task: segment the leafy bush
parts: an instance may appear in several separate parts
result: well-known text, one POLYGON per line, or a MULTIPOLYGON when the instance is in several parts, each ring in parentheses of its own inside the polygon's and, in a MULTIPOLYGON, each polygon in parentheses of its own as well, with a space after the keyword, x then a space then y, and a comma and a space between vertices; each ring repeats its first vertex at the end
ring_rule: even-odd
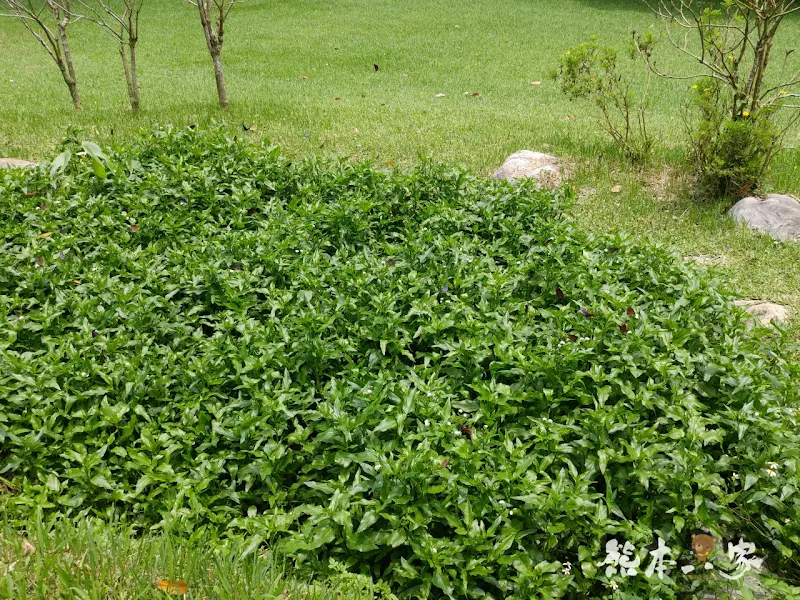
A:
POLYGON ((410 173, 384 173, 365 165, 287 162, 272 148, 252 148, 215 135, 159 131, 130 148, 60 159, 53 176, 46 170, 0 174, 0 398, 0 472, 8 481, 1 508, 10 519, 24 519, 37 508, 77 519, 90 515, 161 527, 192 537, 212 532, 252 536, 318 573, 332 564, 388 582, 395 592, 414 596, 578 598, 599 597, 618 585, 617 598, 669 598, 715 581, 673 571, 663 580, 641 576, 612 582, 598 566, 609 535, 643 549, 659 535, 678 553, 702 527, 727 538, 744 536, 766 552, 774 572, 797 564, 799 516, 796 368, 781 358, 779 342, 747 333, 741 316, 714 283, 662 249, 582 234, 562 214, 564 198, 523 183, 488 181, 428 164, 410 173))
POLYGON ((641 98, 637 98, 630 85, 621 74, 617 65, 618 52, 613 48, 601 46, 592 41, 581 44, 566 51, 560 58, 558 70, 550 76, 561 83, 562 92, 571 99, 584 99, 592 101, 600 111, 601 117, 599 121, 601 125, 628 158, 637 162, 647 160, 652 148, 652 139, 648 132, 646 123, 647 87, 643 90, 641 98))
POLYGON ((780 148, 783 134, 774 121, 775 106, 765 107, 754 113, 745 110, 731 117, 729 93, 717 80, 703 79, 693 85, 693 102, 698 117, 689 130, 693 157, 699 169, 698 176, 699 192, 715 197, 724 196, 744 197, 758 191, 771 160, 780 148))

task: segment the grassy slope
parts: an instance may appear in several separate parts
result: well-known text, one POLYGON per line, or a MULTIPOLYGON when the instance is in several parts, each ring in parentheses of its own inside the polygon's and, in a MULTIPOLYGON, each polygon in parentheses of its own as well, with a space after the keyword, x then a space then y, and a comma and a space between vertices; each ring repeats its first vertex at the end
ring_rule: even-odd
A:
MULTIPOLYGON (((510 153, 519 148, 552 148, 553 152, 579 159, 573 182, 583 193, 574 215, 594 231, 618 229, 673 244, 684 254, 718 254, 725 258, 721 267, 733 287, 744 295, 781 301, 800 307, 800 246, 782 245, 735 228, 719 216, 720 206, 700 207, 657 185, 640 185, 661 177, 641 175, 613 164, 607 143, 584 106, 568 103, 546 77, 561 52, 595 34, 602 42, 623 46, 631 31, 657 24, 639 0, 560 0, 550 3, 521 0, 446 2, 431 0, 253 0, 236 8, 230 22, 224 55, 232 106, 225 114, 216 109, 211 67, 196 14, 189 5, 172 0, 149 0, 143 19, 140 53, 143 110, 136 116, 124 110, 125 97, 118 57, 109 37, 84 22, 75 26, 73 47, 86 111, 75 115, 57 69, 19 24, 0 19, 0 155, 40 158, 49 156, 70 124, 83 128, 82 137, 105 141, 156 123, 187 124, 223 120, 235 131, 241 122, 258 125, 258 134, 267 136, 293 154, 334 153, 407 165, 425 154, 488 174, 510 153), (623 193, 614 196, 609 189, 619 182, 623 193), (464 92, 481 92, 480 98, 464 97, 464 92)), ((680 160, 681 108, 687 83, 656 82, 653 96, 652 127, 661 138, 658 163, 680 160)), ((784 152, 771 174, 770 186, 784 192, 800 192, 798 152, 784 152)), ((690 66, 665 48, 662 66, 684 72, 690 66)), ((800 19, 786 22, 785 40, 800 34, 800 19)), ((794 132, 787 141, 793 146, 798 138, 794 132)))

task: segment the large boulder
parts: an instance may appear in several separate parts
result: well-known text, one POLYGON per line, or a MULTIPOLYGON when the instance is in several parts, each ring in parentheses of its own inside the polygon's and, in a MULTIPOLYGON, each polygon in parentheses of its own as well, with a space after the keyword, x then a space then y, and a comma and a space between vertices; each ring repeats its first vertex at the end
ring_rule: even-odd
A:
POLYGON ((0 158, 0 168, 13 168, 34 167, 38 164, 36 163, 20 159, 10 158, 0 158))
POLYGON ((800 241, 800 200, 792 196, 771 194, 764 198, 748 197, 741 200, 730 209, 729 215, 738 222, 744 223, 752 228, 768 233, 780 241, 800 241))
POLYGON ((544 187, 552 188, 560 184, 561 172, 558 158, 550 155, 528 150, 520 150, 509 156, 502 165, 494 174, 493 178, 512 180, 523 178, 530 178, 535 180, 544 187))

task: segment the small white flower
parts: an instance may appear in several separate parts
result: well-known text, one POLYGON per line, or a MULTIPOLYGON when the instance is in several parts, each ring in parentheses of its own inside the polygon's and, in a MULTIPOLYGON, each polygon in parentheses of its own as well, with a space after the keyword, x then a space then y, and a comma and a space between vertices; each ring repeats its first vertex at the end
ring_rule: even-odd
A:
POLYGON ((499 504, 502 506, 505 506, 506 504, 506 503, 503 499, 499 500, 499 504))
POLYGON ((86 372, 81 372, 81 376, 84 378, 88 377, 88 373, 86 372))
POLYGON ((483 426, 484 429, 488 428, 488 426, 489 425, 485 424, 483 426))
POLYGON ((509 511, 509 515, 512 516, 514 515, 514 510, 512 509, 510 510, 509 511))
POLYGON ((767 469, 767 474, 771 477, 776 477, 778 473, 777 472, 777 471, 771 469, 767 469))
POLYGON ((788 525, 789 524, 792 522, 790 518, 786 518, 784 521, 784 523, 788 525))
POLYGON ((300 253, 300 249, 296 249, 295 251, 296 253, 300 253))
POLYGON ((424 422, 425 427, 430 425, 430 422, 427 418, 424 422))
POLYGON ((773 462, 769 464, 769 469, 773 470, 777 470, 779 467, 779 465, 777 463, 773 462))
POLYGON ((368 388, 366 389, 365 389, 363 393, 367 395, 370 395, 372 392, 372 390, 368 388))
POLYGON ((614 591, 616 591, 618 588, 619 587, 616 581, 612 580, 609 585, 610 588, 614 591))
POLYGON ((380 464, 376 464, 374 468, 376 472, 381 470, 381 466, 380 464))
POLYGON ((432 397, 433 396, 433 392, 429 391, 425 394, 429 397, 432 397))
POLYGON ((436 552, 437 554, 437 550, 434 546, 431 550, 431 552, 435 554, 436 552))

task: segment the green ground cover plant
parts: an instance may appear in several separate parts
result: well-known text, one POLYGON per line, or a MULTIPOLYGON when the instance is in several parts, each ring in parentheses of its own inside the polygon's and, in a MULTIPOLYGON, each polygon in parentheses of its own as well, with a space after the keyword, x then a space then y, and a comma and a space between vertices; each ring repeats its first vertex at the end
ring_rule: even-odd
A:
POLYGON ((687 559, 692 534, 705 528, 726 540, 743 536, 758 546, 773 573, 790 577, 798 572, 798 370, 779 331, 748 331, 723 287, 670 251, 618 237, 587 235, 563 215, 572 193, 538 191, 529 183, 490 181, 429 163, 407 173, 340 161, 289 162, 276 148, 186 129, 154 132, 131 145, 105 150, 68 141, 52 167, 0 173, 0 397, 1 508, 13 523, 26 522, 38 509, 79 521, 90 516, 164 529, 191 540, 210 535, 245 536, 313 572, 326 573, 332 564, 386 583, 395 594, 412 596, 584 598, 615 594, 619 598, 672 598, 716 583, 673 571, 668 578, 613 580, 598 565, 611 535, 644 549, 659 537, 687 559))

